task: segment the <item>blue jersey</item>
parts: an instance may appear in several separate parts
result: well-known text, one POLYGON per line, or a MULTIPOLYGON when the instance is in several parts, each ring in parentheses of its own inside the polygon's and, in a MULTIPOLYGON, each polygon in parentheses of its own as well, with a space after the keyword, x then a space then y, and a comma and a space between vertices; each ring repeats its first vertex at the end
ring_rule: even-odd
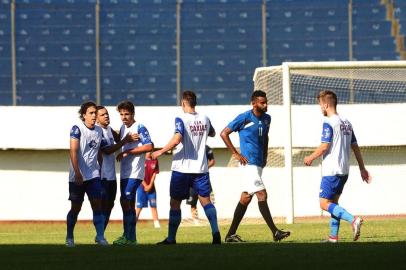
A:
POLYGON ((238 132, 240 141, 240 150, 242 155, 247 158, 248 164, 263 167, 266 165, 267 150, 268 142, 268 134, 271 121, 271 116, 265 113, 261 116, 259 118, 255 116, 251 109, 237 116, 233 121, 229 123, 227 127, 234 132, 238 132))

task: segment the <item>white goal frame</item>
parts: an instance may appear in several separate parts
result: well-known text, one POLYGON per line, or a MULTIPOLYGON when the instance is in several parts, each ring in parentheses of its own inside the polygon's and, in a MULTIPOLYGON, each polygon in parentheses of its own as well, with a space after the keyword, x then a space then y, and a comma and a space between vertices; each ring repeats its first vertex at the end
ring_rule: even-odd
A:
POLYGON ((282 69, 282 81, 283 101, 290 101, 288 102, 283 102, 284 122, 288 124, 284 125, 286 129, 281 131, 286 134, 283 146, 284 148, 285 161, 284 168, 284 176, 288 193, 288 203, 286 206, 286 224, 293 224, 295 215, 294 212, 293 175, 292 134, 291 95, 291 84, 290 75, 292 70, 309 69, 341 69, 374 68, 406 68, 406 61, 397 60, 399 61, 348 61, 314 62, 284 62, 281 66, 260 67, 255 69, 253 80, 255 83, 258 72, 275 69, 282 69))

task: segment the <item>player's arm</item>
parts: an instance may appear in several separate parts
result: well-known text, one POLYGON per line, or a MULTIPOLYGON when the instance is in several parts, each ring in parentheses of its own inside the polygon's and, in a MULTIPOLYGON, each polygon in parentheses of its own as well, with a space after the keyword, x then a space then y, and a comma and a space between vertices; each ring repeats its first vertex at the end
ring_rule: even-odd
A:
POLYGON ((120 140, 120 136, 118 132, 112 129, 111 130, 112 134, 115 142, 118 143, 120 140))
POLYGON ((326 143, 322 142, 318 148, 310 155, 305 157, 304 160, 304 164, 307 166, 311 166, 313 161, 323 155, 327 152, 330 146, 330 143, 326 143))
MULTIPOLYGON (((134 134, 129 133, 121 140, 120 140, 115 144, 104 147, 101 149, 105 154, 109 155, 115 152, 119 149, 125 144, 130 142, 137 141, 139 138, 139 134, 134 133, 134 134)), ((114 135, 113 136, 114 138, 114 135)))
POLYGON ((161 149, 153 152, 152 154, 153 158, 157 158, 163 154, 171 150, 177 146, 182 140, 182 135, 179 133, 175 133, 174 135, 166 145, 161 149))
POLYGON ((265 167, 267 163, 268 151, 269 138, 268 134, 266 134, 264 142, 263 151, 263 167, 265 167))
POLYGON ((246 165, 248 162, 248 160, 244 156, 240 154, 234 146, 230 138, 230 133, 231 135, 232 131, 228 126, 224 128, 220 134, 220 136, 226 145, 228 149, 232 152, 232 154, 242 165, 246 165))
POLYGON ((357 143, 356 137, 353 131, 351 141, 351 147, 356 158, 360 171, 363 182, 364 181, 367 183, 371 183, 369 182, 373 179, 372 178, 367 170, 366 170, 362 155, 359 147, 357 143))
POLYGON ((177 117, 176 119, 175 117, 175 132, 173 136, 165 146, 161 149, 153 152, 152 155, 153 159, 157 158, 163 154, 173 149, 180 143, 181 143, 185 130, 184 124, 182 119, 177 117))
POLYGON ((153 187, 156 176, 156 173, 153 173, 153 174, 150 181, 149 185, 146 186, 144 190, 147 192, 149 192, 152 188, 153 187))
POLYGON ((75 183, 79 185, 81 185, 83 182, 83 177, 80 171, 78 162, 78 158, 80 146, 80 142, 79 139, 73 138, 71 138, 70 141, 70 156, 71 162, 75 175, 75 183))
POLYGON ((216 134, 216 132, 213 126, 212 125, 210 119, 209 122, 210 126, 208 134, 209 137, 214 137, 216 134))

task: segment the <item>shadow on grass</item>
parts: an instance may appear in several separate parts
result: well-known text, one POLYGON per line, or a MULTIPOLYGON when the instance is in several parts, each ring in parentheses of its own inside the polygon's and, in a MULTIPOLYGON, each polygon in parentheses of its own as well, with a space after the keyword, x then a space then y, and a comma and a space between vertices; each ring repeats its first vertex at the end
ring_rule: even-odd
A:
POLYGON ((88 244, 78 245, 73 248, 68 248, 63 245, 0 245, 0 253, 1 269, 128 269, 132 268, 137 269, 218 269, 222 268, 231 269, 269 269, 269 267, 307 269, 342 269, 346 267, 353 269, 378 269, 390 267, 390 269, 403 269, 406 262, 406 240, 397 242, 348 242, 336 244, 308 243, 253 243, 212 245, 208 244, 190 244, 162 245, 142 244, 135 246, 112 246, 104 247, 88 244))

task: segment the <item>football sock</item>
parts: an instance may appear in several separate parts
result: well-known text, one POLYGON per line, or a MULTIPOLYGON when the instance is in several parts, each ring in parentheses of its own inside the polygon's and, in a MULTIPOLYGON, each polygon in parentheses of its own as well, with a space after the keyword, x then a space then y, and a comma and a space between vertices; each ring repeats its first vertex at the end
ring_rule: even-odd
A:
POLYGON ((104 229, 106 229, 109 222, 110 217, 111 213, 111 209, 110 211, 105 211, 104 213, 105 221, 104 225, 104 229))
POLYGON ((330 224, 330 237, 333 238, 337 238, 338 236, 339 229, 340 225, 340 219, 333 215, 331 215, 330 224))
POLYGON ((105 219, 102 213, 102 211, 93 211, 93 222, 96 229, 97 237, 104 237, 104 225, 105 219))
POLYGON ((168 235, 167 239, 169 242, 173 242, 176 240, 176 236, 177 230, 180 224, 181 220, 181 211, 180 209, 174 210, 176 209, 171 209, 169 214, 169 218, 168 235))
POLYGON ((132 209, 130 210, 129 225, 129 237, 126 239, 133 241, 137 240, 136 239, 136 214, 134 209, 132 209))
POLYGON ((235 234, 240 223, 247 209, 247 206, 244 205, 239 202, 235 210, 233 218, 232 223, 227 234, 227 236, 229 236, 235 234))
POLYGON ((347 212, 345 209, 334 203, 330 203, 329 207, 328 208, 328 212, 333 215, 339 219, 343 219, 350 223, 354 220, 354 216, 347 212))
POLYGON ((130 233, 131 221, 132 215, 131 210, 126 210, 128 211, 124 211, 123 217, 124 227, 124 235, 128 240, 130 237, 130 233))
POLYGON ((258 201, 258 204, 260 212, 266 222, 268 226, 271 230, 274 235, 277 230, 277 229, 273 221, 269 208, 267 201, 258 201))
POLYGON ((214 233, 219 232, 217 220, 217 214, 215 206, 211 203, 210 203, 205 206, 204 205, 204 210, 207 217, 209 221, 211 227, 212 233, 214 233))
POLYGON ((78 215, 74 213, 74 212, 70 210, 67 215, 67 238, 72 239, 74 238, 73 233, 75 225, 76 224, 78 215))

